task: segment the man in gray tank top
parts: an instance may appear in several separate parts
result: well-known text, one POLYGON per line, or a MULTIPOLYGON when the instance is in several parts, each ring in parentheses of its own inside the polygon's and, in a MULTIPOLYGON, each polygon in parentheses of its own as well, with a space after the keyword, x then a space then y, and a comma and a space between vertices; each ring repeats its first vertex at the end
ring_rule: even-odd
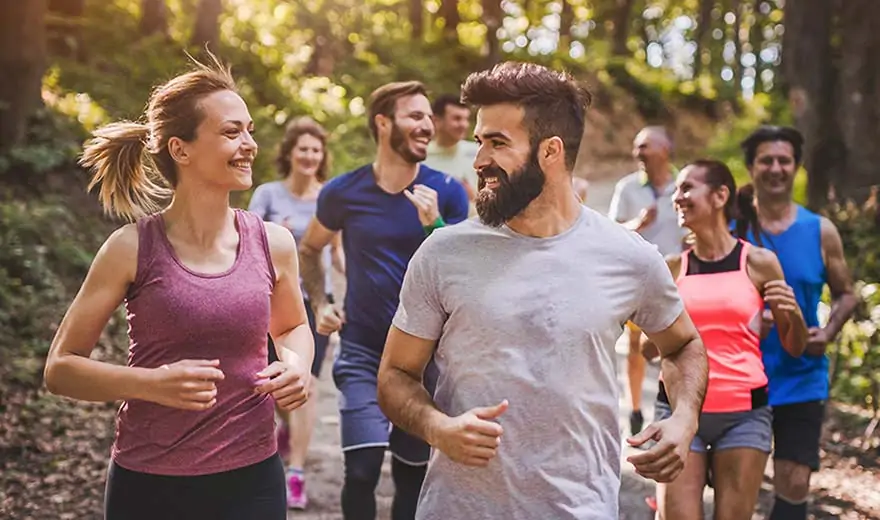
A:
POLYGON ((663 352, 662 368, 674 411, 669 419, 655 423, 627 441, 632 445, 653 444, 651 448, 628 458, 640 475, 665 483, 679 475, 696 429, 707 380, 707 361, 702 343, 679 298, 673 279, 657 249, 637 234, 579 204, 570 179, 580 142, 589 95, 568 76, 533 64, 504 63, 489 71, 472 74, 463 87, 463 99, 479 108, 476 133, 480 148, 474 165, 480 176, 476 204, 480 218, 433 232, 410 261, 380 367, 378 389, 380 406, 396 425, 426 440, 434 448, 417 509, 417 519, 606 520, 618 518, 621 443, 617 424, 618 404, 614 343, 628 319, 639 325, 663 352), (440 374, 433 400, 420 384, 425 366, 433 356, 440 374))

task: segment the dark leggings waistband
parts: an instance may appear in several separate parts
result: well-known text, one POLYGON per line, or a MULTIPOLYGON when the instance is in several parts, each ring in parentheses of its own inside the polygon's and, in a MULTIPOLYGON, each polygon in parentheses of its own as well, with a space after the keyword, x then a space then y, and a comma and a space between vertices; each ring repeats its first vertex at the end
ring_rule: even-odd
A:
MULTIPOLYGON (((751 408, 752 410, 763 407, 768 405, 769 401, 768 394, 768 388, 767 384, 751 390, 751 408)), ((669 400, 664 383, 660 380, 657 400, 662 403, 669 404, 669 400)))

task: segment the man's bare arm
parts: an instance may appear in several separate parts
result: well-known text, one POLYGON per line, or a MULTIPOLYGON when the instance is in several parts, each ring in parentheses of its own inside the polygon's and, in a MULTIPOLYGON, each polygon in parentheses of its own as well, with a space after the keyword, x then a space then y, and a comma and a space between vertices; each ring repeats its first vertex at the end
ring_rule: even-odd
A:
POLYGON ((313 310, 317 314, 322 307, 327 304, 325 282, 325 270, 321 260, 321 252, 334 239, 334 232, 323 225, 313 217, 298 248, 299 252, 300 270, 304 288, 313 310))
POLYGON ((435 433, 438 423, 449 417, 438 409, 423 384, 423 373, 434 351, 435 341, 427 340, 405 333, 392 325, 387 338, 378 373, 378 401, 381 409, 392 423, 411 434, 424 440, 433 446, 436 445, 435 433))
POLYGON ((821 241, 828 282, 832 298, 831 310, 828 322, 824 329, 828 341, 832 341, 836 338, 843 326, 851 317, 858 303, 858 299, 855 294, 851 275, 845 259, 841 237, 837 229, 831 221, 826 218, 821 219, 821 241))
POLYGON ((670 403, 674 411, 673 415, 678 414, 691 421, 697 421, 704 401, 708 378, 708 363, 705 348, 697 330, 686 311, 683 311, 671 326, 660 332, 647 334, 650 341, 655 345, 661 356, 661 368, 670 403))

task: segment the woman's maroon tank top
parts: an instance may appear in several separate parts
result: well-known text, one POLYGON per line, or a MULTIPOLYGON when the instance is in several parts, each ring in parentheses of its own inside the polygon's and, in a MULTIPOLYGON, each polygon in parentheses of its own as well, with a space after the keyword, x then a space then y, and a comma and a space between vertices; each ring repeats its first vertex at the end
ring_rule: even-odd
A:
POLYGON ((269 396, 254 393, 256 373, 267 366, 267 337, 270 313, 270 299, 275 280, 264 224, 257 215, 235 209, 235 220, 240 240, 234 265, 224 273, 200 274, 189 269, 179 261, 167 237, 161 215, 150 216, 137 221, 139 243, 137 275, 125 299, 130 341, 129 366, 155 368, 186 359, 219 359, 225 379, 217 383, 217 402, 210 410, 188 411, 137 400, 125 401, 118 412, 116 436, 112 451, 113 460, 122 467, 135 471, 166 475, 202 475, 236 469, 264 460, 276 452, 273 399, 269 396))

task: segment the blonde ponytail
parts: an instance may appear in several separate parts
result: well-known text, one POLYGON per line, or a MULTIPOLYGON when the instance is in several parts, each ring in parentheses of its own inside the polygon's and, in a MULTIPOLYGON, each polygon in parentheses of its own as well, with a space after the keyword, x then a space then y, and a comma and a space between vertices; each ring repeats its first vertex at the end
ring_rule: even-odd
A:
POLYGON ((149 137, 149 128, 145 124, 130 122, 117 122, 102 127, 95 131, 91 140, 87 142, 79 164, 93 172, 93 176, 88 186, 89 191, 100 184, 98 196, 106 213, 132 221, 140 217, 157 212, 162 209, 161 202, 172 194, 167 183, 157 169, 152 157, 147 151, 147 141, 149 137))

